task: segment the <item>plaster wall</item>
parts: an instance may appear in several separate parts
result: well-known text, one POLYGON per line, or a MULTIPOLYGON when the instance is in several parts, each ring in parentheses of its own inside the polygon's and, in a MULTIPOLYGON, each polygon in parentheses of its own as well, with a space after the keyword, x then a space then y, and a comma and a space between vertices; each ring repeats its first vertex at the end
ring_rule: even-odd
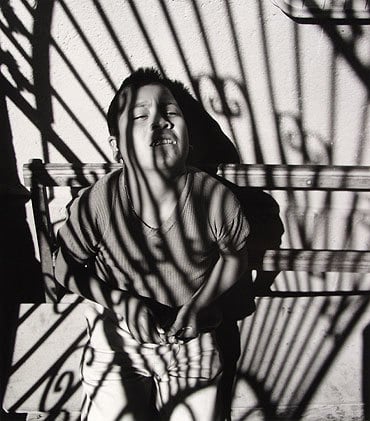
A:
MULTIPOLYGON (((136 0, 65 0, 53 1, 13 0, 3 10, 1 47, 5 59, 1 69, 6 82, 7 101, 18 172, 21 180, 22 164, 35 157, 48 162, 103 162, 111 160, 104 115, 114 92, 131 70, 144 66, 156 66, 170 77, 183 81, 218 122, 237 148, 243 163, 351 165, 370 165, 369 73, 370 26, 358 23, 298 23, 287 16, 269 0, 254 1, 236 0, 136 0)), ((361 298, 352 297, 353 309, 343 314, 346 299, 327 298, 324 303, 321 297, 302 302, 295 301, 288 319, 280 319, 287 305, 285 301, 276 301, 268 307, 258 307, 257 314, 243 324, 245 350, 261 354, 258 339, 263 342, 275 369, 264 370, 262 361, 247 364, 241 359, 241 373, 250 373, 249 383, 240 383, 236 400, 235 417, 264 419, 263 409, 245 413, 244 408, 261 406, 261 396, 251 401, 250 389, 262 388, 279 414, 289 413, 288 406, 319 413, 323 406, 332 419, 361 419, 364 412, 362 390, 364 368, 362 364, 363 340, 361 335, 369 320, 369 309, 362 306, 361 298), (284 366, 291 366, 296 377, 284 394, 277 391, 284 383, 281 375, 284 366), (253 320, 257 334, 252 347, 249 335, 253 320), (344 341, 338 345, 328 334, 333 331, 344 341), (312 361, 316 364, 308 377, 307 370, 312 361), (324 363, 327 356, 333 356, 327 368, 324 363), (276 360, 273 351, 277 349, 280 353, 276 360), (307 323, 312 316, 317 322, 307 323), (302 347, 292 348, 298 341, 302 347), (296 338, 303 331, 302 340, 296 338)), ((331 195, 324 193, 294 194, 294 204, 283 193, 276 194, 285 228, 282 247, 308 245, 318 248, 369 248, 369 196, 339 193, 331 195)), ((279 275, 273 288, 281 290, 294 288, 301 291, 369 288, 370 280, 363 276, 326 274, 316 275, 286 273, 279 275)), ((67 194, 54 198, 52 205, 54 222, 63 220, 67 194)), ((30 226, 33 231, 31 215, 28 208, 30 226)))

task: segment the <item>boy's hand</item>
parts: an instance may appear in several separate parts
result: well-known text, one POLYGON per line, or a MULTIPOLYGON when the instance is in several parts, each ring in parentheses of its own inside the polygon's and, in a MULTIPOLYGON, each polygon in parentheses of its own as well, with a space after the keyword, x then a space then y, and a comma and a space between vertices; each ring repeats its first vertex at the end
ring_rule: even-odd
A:
POLYGON ((187 341, 199 336, 198 314, 188 306, 184 305, 179 311, 174 322, 167 332, 167 339, 170 343, 178 340, 187 341))
POLYGON ((151 311, 141 300, 135 297, 129 297, 124 300, 121 307, 120 304, 116 305, 116 312, 124 318, 131 333, 135 340, 141 343, 150 343, 163 344, 165 340, 164 334, 159 332, 157 324, 151 311))

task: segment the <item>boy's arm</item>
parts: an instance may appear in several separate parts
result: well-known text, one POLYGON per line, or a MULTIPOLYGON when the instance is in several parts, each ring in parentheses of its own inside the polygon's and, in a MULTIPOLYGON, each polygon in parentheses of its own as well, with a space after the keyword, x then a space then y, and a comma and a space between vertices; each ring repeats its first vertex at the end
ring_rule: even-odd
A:
POLYGON ((180 309, 175 321, 168 332, 168 336, 184 339, 190 339, 197 336, 199 332, 199 323, 206 314, 211 312, 217 307, 211 306, 217 298, 233 286, 241 277, 246 270, 248 261, 247 240, 250 230, 249 224, 244 215, 238 201, 233 193, 220 183, 215 183, 210 193, 208 211, 209 223, 219 250, 219 258, 208 277, 193 295, 191 299, 180 309))
POLYGON ((196 337, 199 332, 198 320, 199 314, 203 311, 207 311, 207 307, 211 305, 216 299, 230 288, 237 282, 247 269, 248 259, 247 248, 245 245, 243 248, 232 253, 222 253, 211 272, 209 277, 193 295, 191 299, 180 309, 175 321, 167 333, 168 337, 175 336, 180 339, 190 339, 196 337))
POLYGON ((122 290, 113 288, 105 282, 94 275, 88 264, 95 255, 97 246, 101 240, 102 235, 105 231, 107 222, 110 216, 111 207, 106 198, 112 196, 111 183, 114 178, 106 178, 105 183, 101 182, 79 192, 79 196, 73 201, 68 211, 68 219, 58 232, 58 240, 60 247, 57 255, 55 271, 56 280, 68 290, 99 304, 115 313, 117 318, 124 318, 133 336, 140 342, 159 342, 159 336, 152 316, 150 311, 139 298, 122 290))
POLYGON ((65 250, 61 247, 58 252, 56 260, 55 273, 56 280, 64 287, 70 291, 101 305, 115 313, 118 319, 125 319, 131 333, 136 340, 141 343, 147 342, 152 343, 162 343, 163 339, 159 334, 152 314, 146 305, 140 299, 125 291, 112 288, 96 276, 91 273, 86 266, 73 260, 65 250))

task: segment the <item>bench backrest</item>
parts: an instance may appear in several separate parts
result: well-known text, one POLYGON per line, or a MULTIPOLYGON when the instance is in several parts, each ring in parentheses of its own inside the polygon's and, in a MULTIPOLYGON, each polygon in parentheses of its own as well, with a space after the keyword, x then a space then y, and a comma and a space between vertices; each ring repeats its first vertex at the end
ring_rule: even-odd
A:
MULTIPOLYGON (((370 191, 370 167, 358 166, 323 166, 301 165, 261 165, 239 164, 223 164, 219 166, 217 174, 230 182, 242 187, 253 187, 265 190, 281 190, 290 192, 294 190, 335 191, 345 191, 366 192, 370 191)), ((57 301, 57 293, 54 280, 53 261, 53 253, 56 245, 50 220, 48 204, 47 188, 54 187, 67 187, 79 188, 88 186, 111 171, 120 168, 120 164, 105 163, 89 164, 45 164, 38 160, 34 160, 24 166, 24 177, 25 185, 30 188, 38 240, 47 301, 57 301)), ((322 272, 347 272, 366 273, 370 272, 370 252, 362 250, 331 250, 291 249, 264 250, 262 259, 251 259, 249 265, 251 269, 270 271, 306 271, 315 273, 322 272)))

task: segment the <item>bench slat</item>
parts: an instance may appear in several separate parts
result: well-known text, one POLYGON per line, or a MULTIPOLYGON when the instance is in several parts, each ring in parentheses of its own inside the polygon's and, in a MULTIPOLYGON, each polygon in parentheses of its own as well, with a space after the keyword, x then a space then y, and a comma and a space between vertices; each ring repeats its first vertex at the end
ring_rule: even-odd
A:
MULTIPOLYGON (((218 167, 218 175, 240 186, 258 187, 268 190, 284 190, 289 189, 312 190, 347 190, 370 191, 370 166, 351 166, 295 165, 223 164, 218 167)), ((27 187, 32 186, 32 174, 37 183, 48 187, 61 186, 69 186, 82 187, 87 186, 111 171, 121 168, 121 164, 114 163, 74 164, 69 163, 57 164, 44 164, 36 162, 24 165, 24 180, 27 187)))
POLYGON ((123 166, 121 164, 113 163, 96 163, 90 164, 72 163, 44 164, 35 160, 29 164, 25 164, 23 167, 24 182, 27 187, 32 187, 32 184, 36 183, 48 187, 84 187, 94 183, 108 173, 123 166))
POLYGON ((251 268, 260 270, 271 271, 306 271, 314 273, 329 272, 370 273, 370 252, 366 251, 321 250, 280 249, 277 250, 267 250, 264 255, 262 262, 251 262, 251 268))
POLYGON ((309 165, 260 165, 238 164, 224 164, 219 166, 218 170, 218 174, 233 183, 243 187, 259 187, 268 190, 288 190, 292 189, 305 190, 335 190, 346 191, 350 190, 365 191, 370 191, 370 166, 327 166, 319 165, 315 166, 309 165))

